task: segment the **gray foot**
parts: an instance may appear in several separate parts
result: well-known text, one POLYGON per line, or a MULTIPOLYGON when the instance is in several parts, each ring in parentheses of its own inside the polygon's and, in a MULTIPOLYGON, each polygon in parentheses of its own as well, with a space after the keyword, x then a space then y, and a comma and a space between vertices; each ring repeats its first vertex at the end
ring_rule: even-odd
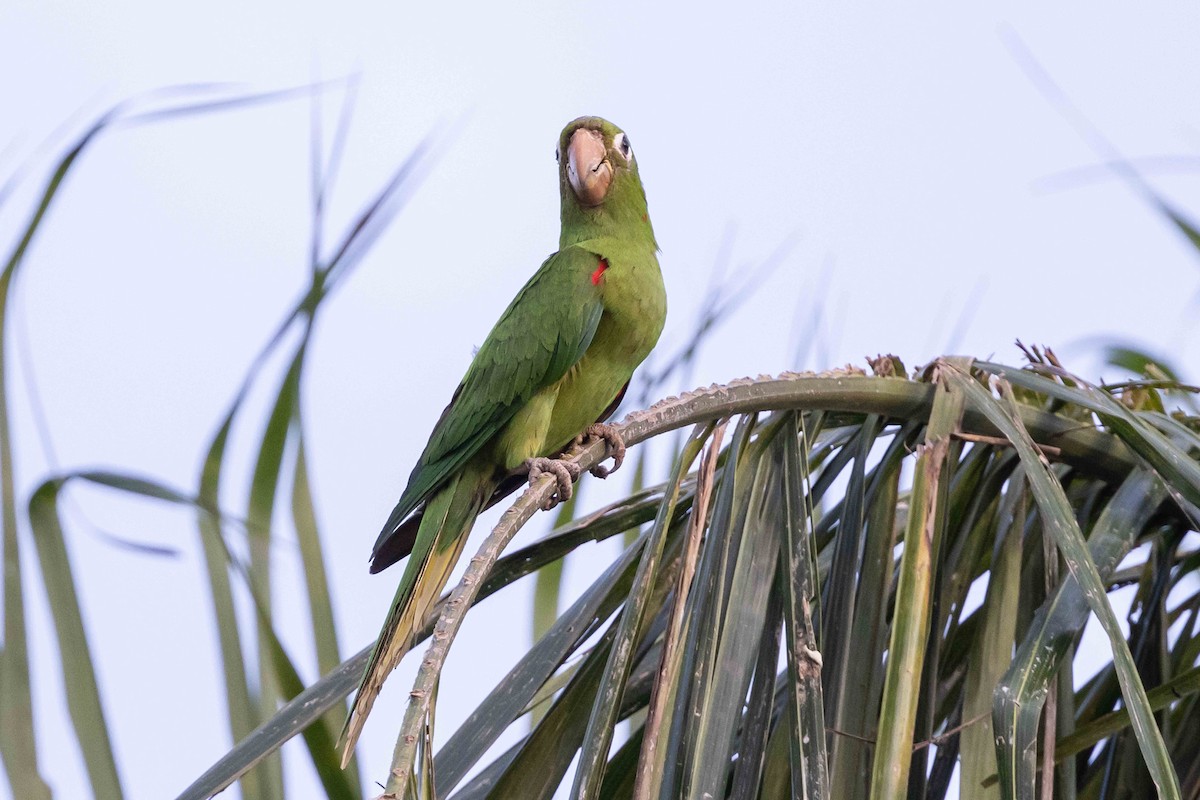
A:
POLYGON ((606 442, 607 456, 612 458, 613 463, 612 468, 597 464, 589 469, 590 473, 598 478, 604 479, 622 465, 626 452, 626 447, 622 437, 614 426, 601 423, 597 423, 590 426, 574 440, 575 446, 581 446, 590 438, 601 438, 606 442))
POLYGON ((524 462, 524 468, 528 475, 528 479, 531 484, 544 473, 549 473, 554 475, 556 479, 556 490, 547 501, 543 508, 548 511, 558 504, 569 500, 573 494, 573 481, 578 478, 580 471, 579 466, 571 462, 543 457, 529 458, 524 462))

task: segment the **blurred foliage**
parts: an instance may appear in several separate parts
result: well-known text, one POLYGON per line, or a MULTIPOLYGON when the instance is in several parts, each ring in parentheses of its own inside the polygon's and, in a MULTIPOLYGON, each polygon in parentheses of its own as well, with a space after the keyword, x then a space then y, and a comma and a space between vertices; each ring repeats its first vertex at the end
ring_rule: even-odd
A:
MULTIPOLYGON (((657 439, 672 455, 671 477, 656 485, 642 461, 629 496, 577 518, 566 508, 548 537, 501 558, 503 548, 550 492, 549 477, 526 490, 502 518, 450 599, 427 622, 426 637, 437 627, 400 729, 387 791, 398 797, 549 798, 566 785, 580 798, 811 797, 1179 798, 1200 796, 1200 535, 1200 447, 1193 392, 1165 359, 1114 345, 1108 360, 1138 378, 1098 387, 1068 372, 1050 349, 1028 348, 1025 369, 963 359, 938 360, 910 376, 895 355, 872 360, 873 377, 856 370, 745 379, 673 397, 628 415, 622 425, 628 443, 657 439), (621 552, 569 608, 559 610, 559 576, 542 579, 532 648, 438 750, 432 747, 439 672, 465 614, 477 602, 597 541, 623 541, 621 552), (1110 648, 1093 673, 1082 674, 1081 645, 1088 624, 1099 627, 1110 648), (1126 620, 1118 620, 1110 594, 1132 597, 1126 620), (518 740, 500 753, 492 746, 511 728, 518 740)), ((238 781, 243 798, 288 797, 278 749, 299 733, 327 797, 361 797, 369 784, 338 768, 333 739, 368 651, 341 662, 311 486, 301 398, 306 358, 316 317, 410 194, 431 151, 419 146, 330 249, 322 246, 323 208, 349 116, 349 101, 328 156, 314 158, 312 256, 299 299, 277 326, 206 445, 196 488, 190 492, 123 471, 74 471, 46 477, 25 504, 16 497, 5 348, 0 349, 0 506, 4 545, 4 644, 0 657, 0 754, 15 797, 49 798, 34 734, 24 600, 27 581, 40 583, 50 599, 68 708, 95 797, 122 797, 122 788, 102 701, 58 506, 63 487, 76 481, 195 509, 204 552, 234 748, 180 796, 206 798, 238 781), (272 625, 271 523, 285 492, 306 578, 310 630, 293 637, 272 625), (264 380, 276 387, 254 459, 248 506, 241 515, 222 510, 220 488, 232 457, 225 445, 251 388, 264 380), (323 677, 304 687, 288 641, 309 641, 323 677), (38 573, 22 575, 19 549, 33 543, 38 573), (235 557, 232 536, 248 536, 248 561, 235 557), (239 598, 252 602, 254 616, 238 619, 239 598)), ((158 95, 149 110, 124 104, 98 119, 55 166, 0 275, 0 331, 3 335, 13 282, 68 172, 97 136, 117 122, 148 122, 290 96, 196 98, 158 95)), ((646 369, 645 401, 686 376, 705 339, 754 285, 717 283, 682 349, 646 369)), ((585 468, 602 455, 597 444, 571 455, 585 468)))

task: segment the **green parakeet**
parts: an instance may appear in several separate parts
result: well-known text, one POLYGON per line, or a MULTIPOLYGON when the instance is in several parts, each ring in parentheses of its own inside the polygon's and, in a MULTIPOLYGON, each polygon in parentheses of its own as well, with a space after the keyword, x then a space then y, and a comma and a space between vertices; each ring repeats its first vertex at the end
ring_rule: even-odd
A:
POLYGON ((371 572, 377 572, 411 553, 388 617, 369 661, 343 734, 343 760, 347 762, 382 683, 409 648, 413 637, 444 588, 476 518, 494 496, 504 493, 513 474, 556 472, 559 498, 566 499, 577 472, 545 457, 559 453, 581 434, 604 435, 618 464, 624 447, 606 426, 597 426, 615 410, 633 373, 655 345, 665 322, 666 298, 644 191, 629 139, 618 127, 598 117, 582 117, 565 126, 556 147, 561 201, 560 249, 549 257, 513 299, 483 343, 433 430, 402 494, 373 548, 371 572))

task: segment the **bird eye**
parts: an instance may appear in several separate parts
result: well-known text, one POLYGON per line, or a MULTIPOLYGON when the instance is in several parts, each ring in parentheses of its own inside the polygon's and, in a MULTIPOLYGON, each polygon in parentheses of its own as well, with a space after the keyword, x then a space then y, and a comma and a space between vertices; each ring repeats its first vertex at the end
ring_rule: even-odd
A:
POLYGON ((556 146, 554 155, 556 163, 559 163, 560 159, 560 155, 558 147, 556 146))
POLYGON ((630 142, 625 133, 617 133, 614 139, 614 146, 628 162, 632 160, 632 150, 630 142))

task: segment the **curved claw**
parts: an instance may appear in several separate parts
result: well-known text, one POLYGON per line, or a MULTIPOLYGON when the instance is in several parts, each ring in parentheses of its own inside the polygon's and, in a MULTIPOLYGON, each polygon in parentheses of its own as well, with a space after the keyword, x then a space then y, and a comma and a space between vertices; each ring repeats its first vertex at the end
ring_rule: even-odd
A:
POLYGON ((575 445, 582 446, 588 438, 602 438, 606 444, 606 457, 611 457, 613 461, 612 467, 606 467, 601 464, 597 464, 590 468, 589 472, 598 478, 604 479, 622 465, 626 454, 626 446, 618 430, 613 426, 601 423, 597 423, 590 426, 574 440, 575 445))
POLYGON ((544 510, 550 510, 558 504, 569 500, 573 494, 573 482, 580 475, 580 469, 578 465, 568 461, 543 457, 526 459, 525 466, 530 484, 547 472, 556 477, 556 492, 549 497, 544 506, 544 510))

